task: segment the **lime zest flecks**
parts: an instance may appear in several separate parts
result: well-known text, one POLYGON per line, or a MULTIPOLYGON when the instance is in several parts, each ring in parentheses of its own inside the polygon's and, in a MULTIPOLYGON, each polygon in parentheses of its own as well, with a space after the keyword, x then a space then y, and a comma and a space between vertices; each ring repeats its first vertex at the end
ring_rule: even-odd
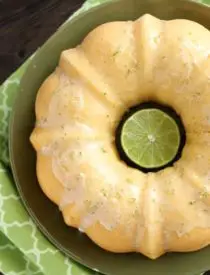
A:
POLYGON ((120 47, 118 47, 113 53, 113 57, 115 57, 121 52, 120 47))

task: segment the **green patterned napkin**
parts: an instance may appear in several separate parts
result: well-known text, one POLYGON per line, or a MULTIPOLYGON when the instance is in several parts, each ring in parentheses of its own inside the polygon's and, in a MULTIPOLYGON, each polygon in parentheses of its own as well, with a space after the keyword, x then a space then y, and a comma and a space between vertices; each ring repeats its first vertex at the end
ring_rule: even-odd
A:
MULTIPOLYGON (((13 275, 55 275, 59 274, 64 275, 80 275, 97 274, 97 270, 93 271, 90 271, 78 265, 58 251, 41 233, 30 218, 28 214, 23 206, 15 188, 13 180, 9 171, 8 138, 8 125, 9 115, 12 108, 14 96, 18 91, 19 84, 28 62, 27 62, 17 70, 0 88, 0 269, 4 274, 13 275)), ((87 0, 81 9, 76 14, 97 5, 107 1, 108 0, 87 0)), ((199 2, 210 4, 210 0, 196 0, 199 2)))

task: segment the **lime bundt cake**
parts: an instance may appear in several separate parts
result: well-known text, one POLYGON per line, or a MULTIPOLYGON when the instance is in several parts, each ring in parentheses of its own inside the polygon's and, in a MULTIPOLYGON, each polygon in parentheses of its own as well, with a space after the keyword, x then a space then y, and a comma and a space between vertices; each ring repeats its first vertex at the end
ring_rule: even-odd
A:
POLYGON ((62 52, 59 65, 43 84, 38 93, 36 103, 36 125, 30 139, 37 153, 37 175, 40 186, 49 199, 59 206, 67 225, 77 228, 86 234, 98 245, 106 250, 118 253, 129 252, 139 252, 152 259, 156 258, 169 251, 185 252, 198 250, 210 244, 210 32, 202 26, 192 21, 181 20, 162 21, 150 15, 145 15, 134 22, 113 22, 102 25, 93 30, 78 47, 62 52), (177 118, 158 107, 137 107, 151 102, 172 109, 177 118), (116 145, 119 138, 120 147, 116 145))

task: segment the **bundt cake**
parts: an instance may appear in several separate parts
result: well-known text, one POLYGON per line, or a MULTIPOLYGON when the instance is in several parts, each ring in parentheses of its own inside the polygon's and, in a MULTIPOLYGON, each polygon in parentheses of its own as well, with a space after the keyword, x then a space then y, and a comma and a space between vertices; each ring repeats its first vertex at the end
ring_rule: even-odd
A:
POLYGON ((210 244, 210 38, 210 31, 193 21, 181 20, 162 21, 150 15, 144 15, 135 21, 106 23, 93 30, 78 47, 63 51, 57 68, 44 82, 38 92, 36 102, 36 124, 30 139, 37 154, 37 175, 39 184, 47 197, 59 206, 67 225, 77 228, 86 234, 99 246, 109 251, 118 253, 131 252, 139 252, 154 260, 169 251, 185 252, 198 250, 210 244), (119 155, 116 143, 116 130, 124 114, 135 105, 150 101, 173 108, 181 119, 186 133, 186 141, 179 158, 171 165, 157 171, 143 171, 125 162, 119 155))

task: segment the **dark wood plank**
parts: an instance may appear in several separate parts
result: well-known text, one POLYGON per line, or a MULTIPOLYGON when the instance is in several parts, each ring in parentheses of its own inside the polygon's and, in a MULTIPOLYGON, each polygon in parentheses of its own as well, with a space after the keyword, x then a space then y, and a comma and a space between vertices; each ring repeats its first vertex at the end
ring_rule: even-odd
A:
POLYGON ((61 24, 76 10, 81 6, 84 0, 0 0, 0 83, 14 71, 29 56, 50 37, 61 24))

